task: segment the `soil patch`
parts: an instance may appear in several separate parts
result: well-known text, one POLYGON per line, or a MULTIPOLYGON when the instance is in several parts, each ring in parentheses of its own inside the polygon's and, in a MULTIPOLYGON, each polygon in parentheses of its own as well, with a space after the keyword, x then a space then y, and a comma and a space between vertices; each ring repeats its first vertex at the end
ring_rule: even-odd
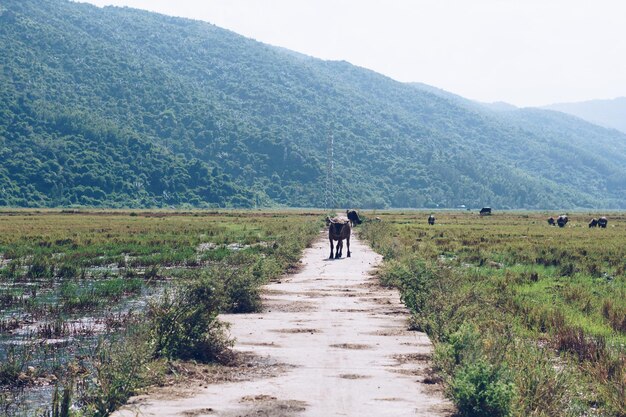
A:
POLYGON ((431 353, 411 353, 407 354, 403 354, 393 355, 392 358, 396 360, 400 363, 409 363, 422 362, 426 362, 430 361, 431 357, 431 353))
POLYGON ((249 352, 234 352, 233 359, 229 365, 209 364, 204 364, 193 362, 175 362, 171 364, 170 373, 165 377, 162 386, 150 388, 148 392, 150 397, 166 400, 193 396, 198 390, 211 384, 248 381, 257 379, 270 378, 283 374, 294 366, 280 362, 269 356, 262 356, 249 352))
POLYGON ((241 398, 243 403, 252 403, 244 409, 225 413, 220 415, 227 417, 291 417, 299 415, 306 410, 306 402, 295 400, 279 400, 275 397, 267 395, 262 395, 263 398, 257 399, 258 395, 252 399, 245 397, 241 398))
POLYGON ((270 330, 273 332, 280 333, 293 334, 308 333, 312 334, 321 332, 320 331, 320 330, 312 328, 293 328, 289 329, 274 329, 270 330))
POLYGON ((197 417, 209 415, 215 415, 215 411, 211 408, 203 408, 199 409, 184 411, 181 414, 185 417, 197 417))
POLYGON ((347 379, 365 379, 370 378, 372 377, 367 375, 353 374, 342 374, 338 376, 340 377, 338 378, 347 379))
POLYGON ((361 350, 372 349, 372 346, 364 344, 354 344, 345 343, 341 344, 332 344, 328 346, 335 348, 344 349, 361 350))
POLYGON ((270 303, 262 308, 264 313, 274 312, 278 312, 293 313, 314 311, 315 307, 314 304, 302 301, 302 302, 276 303, 277 302, 270 303))

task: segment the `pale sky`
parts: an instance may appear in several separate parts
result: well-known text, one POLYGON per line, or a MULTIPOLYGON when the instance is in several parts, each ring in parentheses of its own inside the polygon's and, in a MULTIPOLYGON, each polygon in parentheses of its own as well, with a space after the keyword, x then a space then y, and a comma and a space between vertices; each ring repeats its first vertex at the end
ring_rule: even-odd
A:
POLYGON ((520 106, 530 106, 626 96, 626 1, 619 0, 298 0, 80 0, 99 5, 124 5, 171 15, 204 20, 265 43, 280 46, 322 59, 343 60, 381 73, 400 81, 426 83, 472 99, 486 102, 504 101, 520 106))

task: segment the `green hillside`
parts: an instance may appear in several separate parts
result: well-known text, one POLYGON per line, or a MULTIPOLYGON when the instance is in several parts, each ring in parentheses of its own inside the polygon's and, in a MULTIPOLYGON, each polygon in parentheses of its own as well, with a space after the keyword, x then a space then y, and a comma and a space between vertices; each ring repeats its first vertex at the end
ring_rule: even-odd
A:
POLYGON ((124 8, 103 8, 60 0, 2 0, 0 10, 0 205, 43 206, 91 205, 96 206, 243 206, 262 205, 323 206, 327 139, 332 133, 335 144, 334 200, 337 206, 380 207, 442 207, 491 205, 498 208, 566 208, 583 207, 626 208, 626 136, 553 112, 519 110, 514 116, 475 109, 450 98, 404 84, 345 62, 327 62, 256 42, 209 24, 124 8))

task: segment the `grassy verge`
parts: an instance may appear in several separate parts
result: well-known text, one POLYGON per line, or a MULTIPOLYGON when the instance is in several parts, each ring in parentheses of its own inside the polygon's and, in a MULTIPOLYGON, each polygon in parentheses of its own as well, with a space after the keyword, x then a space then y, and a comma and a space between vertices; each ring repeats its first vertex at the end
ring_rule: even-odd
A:
POLYGON ((544 219, 549 216, 538 213, 499 214, 486 218, 464 213, 440 213, 435 226, 428 226, 425 213, 382 213, 382 221, 365 224, 361 233, 386 259, 380 274, 382 283, 399 287, 404 303, 413 311, 412 326, 428 333, 435 346, 434 364, 446 382, 448 393, 464 416, 626 416, 626 227, 626 215, 612 215, 608 229, 588 229, 586 223, 593 215, 573 214, 567 228, 561 229, 548 226, 544 219))

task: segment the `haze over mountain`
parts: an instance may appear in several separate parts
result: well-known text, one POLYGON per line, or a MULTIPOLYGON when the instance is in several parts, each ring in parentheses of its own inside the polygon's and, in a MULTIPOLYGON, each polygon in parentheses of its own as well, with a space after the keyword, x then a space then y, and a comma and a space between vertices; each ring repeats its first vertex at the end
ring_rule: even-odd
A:
POLYGON ((618 98, 606 100, 595 100, 573 103, 558 103, 542 107, 544 108, 554 110, 573 115, 590 122, 598 125, 619 130, 626 134, 626 97, 618 97, 618 98))
POLYGON ((261 205, 324 206, 328 137, 335 138, 333 196, 335 206, 380 207, 443 207, 491 205, 496 208, 626 208, 626 135, 557 112, 530 109, 495 112, 467 100, 399 82, 345 62, 324 61, 253 41, 207 23, 124 8, 102 8, 60 0, 8 0, 0 4, 0 205, 37 206, 91 205, 96 206, 244 206, 261 205))

